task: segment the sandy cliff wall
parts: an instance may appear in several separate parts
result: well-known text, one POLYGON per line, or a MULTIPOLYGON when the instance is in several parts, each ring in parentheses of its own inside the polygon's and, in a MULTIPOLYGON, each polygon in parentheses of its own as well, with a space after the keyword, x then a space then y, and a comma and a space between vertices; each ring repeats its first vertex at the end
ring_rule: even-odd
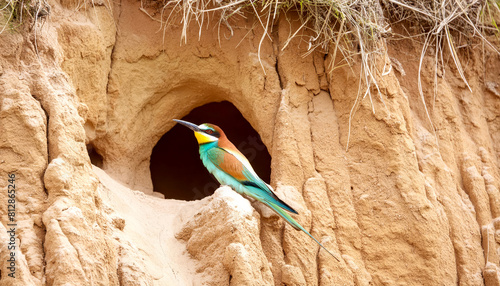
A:
POLYGON ((263 30, 252 16, 235 20, 231 30, 212 21, 200 33, 195 25, 187 32, 188 44, 180 44, 182 26, 172 25, 163 33, 158 23, 140 10, 141 2, 123 0, 109 7, 103 3, 75 10, 78 2, 51 2, 51 17, 37 28, 36 51, 34 33, 29 27, 0 36, 0 205, 2 215, 0 255, 1 285, 255 285, 500 285, 500 55, 474 48, 462 53, 472 92, 465 86, 451 61, 437 77, 437 91, 434 95, 434 56, 424 57, 422 77, 425 107, 419 94, 417 81, 421 44, 410 40, 384 41, 377 63, 379 89, 372 89, 372 97, 358 97, 360 63, 328 71, 331 62, 342 60, 317 51, 306 56, 308 35, 296 38, 282 51, 288 37, 300 24, 281 17, 258 51, 263 30), (245 199, 225 187, 203 200, 191 202, 167 200, 144 194, 153 194, 149 163, 152 150, 158 140, 174 126, 173 118, 182 118, 194 108, 210 102, 225 100, 233 103, 261 137, 272 157, 271 183, 282 198, 299 211, 298 221, 326 246, 341 257, 341 263, 334 260, 305 235, 296 231, 268 209, 245 199), (8 178, 8 174, 15 174, 16 194, 16 278, 9 277, 8 178), (91 165, 86 146, 92 146, 103 158, 102 170, 91 165))

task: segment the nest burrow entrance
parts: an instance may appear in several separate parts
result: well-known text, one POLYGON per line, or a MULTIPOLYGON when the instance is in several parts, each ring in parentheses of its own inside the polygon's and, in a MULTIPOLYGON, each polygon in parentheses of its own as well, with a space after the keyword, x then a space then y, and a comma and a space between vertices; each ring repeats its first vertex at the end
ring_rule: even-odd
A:
MULTIPOLYGON (((220 186, 215 179, 204 167, 199 157, 198 146, 193 132, 178 123, 172 129, 162 136, 153 149, 150 162, 150 168, 154 191, 164 194, 166 199, 191 200, 198 200, 210 195, 220 186)), ((198 125, 204 123, 216 124, 222 128, 230 141, 247 157, 257 174, 269 184, 271 172, 271 157, 259 135, 233 104, 226 101, 209 103, 194 109, 182 119, 198 125)))

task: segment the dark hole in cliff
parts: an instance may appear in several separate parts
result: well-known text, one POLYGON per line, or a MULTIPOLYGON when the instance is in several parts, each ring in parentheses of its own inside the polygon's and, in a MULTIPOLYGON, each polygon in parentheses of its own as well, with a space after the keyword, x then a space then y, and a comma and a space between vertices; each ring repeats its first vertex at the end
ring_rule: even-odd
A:
MULTIPOLYGON (((192 131, 177 123, 173 128, 162 137, 153 149, 150 162, 150 167, 154 191, 164 194, 166 199, 193 200, 198 200, 210 195, 220 186, 214 177, 204 167, 199 157, 197 142, 192 131)), ((257 174, 269 184, 271 171, 270 169, 271 157, 258 134, 245 119, 234 105, 228 101, 210 103, 194 109, 186 116, 181 119, 198 125, 204 123, 212 123, 222 128, 228 138, 249 160, 257 174)))
POLYGON ((100 168, 104 167, 103 166, 103 157, 98 153, 92 143, 87 145, 87 150, 92 164, 100 168))

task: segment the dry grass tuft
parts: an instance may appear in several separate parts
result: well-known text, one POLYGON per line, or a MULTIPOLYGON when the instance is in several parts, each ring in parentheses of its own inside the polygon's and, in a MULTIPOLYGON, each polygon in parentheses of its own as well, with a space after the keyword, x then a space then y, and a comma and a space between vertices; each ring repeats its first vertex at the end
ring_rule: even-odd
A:
POLYGON ((25 24, 30 24, 30 29, 34 35, 34 46, 38 57, 37 30, 37 24, 41 22, 43 25, 50 13, 50 5, 44 0, 0 0, 0 24, 2 27, 0 30, 1 35, 6 29, 13 31, 25 24))
POLYGON ((23 22, 23 14, 26 14, 27 11, 26 6, 23 1, 13 0, 0 0, 0 23, 3 27, 1 28, 0 33, 2 33, 6 28, 15 29, 18 24, 23 22))
POLYGON ((0 34, 7 29, 11 30, 15 30, 22 25, 26 23, 30 23, 34 26, 38 22, 45 19, 50 13, 50 7, 45 0, 0 0, 0 26, 1 24, 0 34))

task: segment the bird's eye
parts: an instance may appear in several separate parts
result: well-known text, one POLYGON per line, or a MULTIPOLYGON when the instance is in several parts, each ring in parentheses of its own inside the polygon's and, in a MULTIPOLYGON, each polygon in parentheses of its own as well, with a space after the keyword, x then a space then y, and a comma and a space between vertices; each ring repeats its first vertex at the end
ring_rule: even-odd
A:
POLYGON ((207 134, 212 134, 213 132, 214 131, 209 129, 205 131, 207 134))

